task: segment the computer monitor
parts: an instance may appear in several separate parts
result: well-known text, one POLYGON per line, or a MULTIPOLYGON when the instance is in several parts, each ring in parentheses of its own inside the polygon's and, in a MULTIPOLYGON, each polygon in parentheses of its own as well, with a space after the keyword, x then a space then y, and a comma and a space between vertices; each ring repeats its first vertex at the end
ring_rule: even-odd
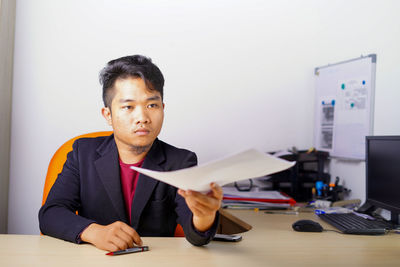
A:
POLYGON ((386 209, 391 212, 391 221, 396 224, 399 224, 400 204, 400 136, 366 136, 366 203, 357 211, 369 213, 378 208, 386 209))

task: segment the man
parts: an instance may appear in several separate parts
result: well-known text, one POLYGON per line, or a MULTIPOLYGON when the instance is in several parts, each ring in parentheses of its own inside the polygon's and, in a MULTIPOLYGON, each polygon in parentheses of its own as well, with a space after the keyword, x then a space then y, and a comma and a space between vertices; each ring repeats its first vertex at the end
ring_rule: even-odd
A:
POLYGON ((215 184, 210 184, 210 193, 204 194, 189 190, 185 191, 138 173, 129 167, 136 166, 161 171, 170 171, 190 167, 197 164, 197 156, 192 152, 174 147, 161 141, 157 137, 161 130, 164 116, 163 90, 164 78, 158 67, 152 63, 151 59, 138 55, 119 58, 109 62, 100 74, 100 81, 103 86, 103 95, 104 107, 101 112, 107 122, 113 129, 113 134, 107 137, 83 138, 75 142, 64 166, 49 194, 46 202, 38 213, 41 233, 78 243, 88 242, 103 250, 114 251, 142 244, 140 236, 173 236, 177 223, 182 225, 187 240, 195 245, 203 245, 208 243, 216 232, 219 216, 217 211, 220 206, 222 197, 222 188, 215 184))

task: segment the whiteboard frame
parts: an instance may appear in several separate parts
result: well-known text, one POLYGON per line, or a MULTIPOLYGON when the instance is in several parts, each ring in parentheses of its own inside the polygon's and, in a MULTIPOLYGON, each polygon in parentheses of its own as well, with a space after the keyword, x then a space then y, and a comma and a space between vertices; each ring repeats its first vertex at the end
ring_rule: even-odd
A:
MULTIPOLYGON (((375 54, 369 54, 369 55, 351 59, 339 62, 318 67, 314 68, 314 76, 318 76, 321 69, 333 67, 339 65, 345 64, 363 59, 370 58, 371 60, 371 73, 369 77, 370 79, 369 100, 367 104, 369 107, 368 114, 368 131, 366 135, 372 135, 374 127, 374 120, 375 98, 376 69, 377 55, 375 54)), ((352 156, 346 155, 339 155, 335 153, 335 144, 332 145, 332 149, 326 149, 318 147, 318 143, 317 139, 319 134, 317 129, 318 129, 317 119, 320 118, 319 113, 319 101, 318 97, 320 96, 318 90, 316 83, 315 86, 315 107, 314 130, 314 137, 313 139, 314 145, 318 150, 330 152, 331 157, 346 160, 365 161, 365 154, 361 157, 352 156)), ((332 137, 333 140, 335 137, 332 137)))

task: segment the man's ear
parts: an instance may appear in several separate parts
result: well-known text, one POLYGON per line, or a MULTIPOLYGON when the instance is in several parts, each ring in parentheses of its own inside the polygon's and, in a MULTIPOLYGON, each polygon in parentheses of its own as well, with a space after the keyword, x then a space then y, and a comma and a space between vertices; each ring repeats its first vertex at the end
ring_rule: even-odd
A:
POLYGON ((103 107, 101 110, 102 115, 106 120, 109 125, 112 126, 112 120, 111 111, 109 107, 103 107))

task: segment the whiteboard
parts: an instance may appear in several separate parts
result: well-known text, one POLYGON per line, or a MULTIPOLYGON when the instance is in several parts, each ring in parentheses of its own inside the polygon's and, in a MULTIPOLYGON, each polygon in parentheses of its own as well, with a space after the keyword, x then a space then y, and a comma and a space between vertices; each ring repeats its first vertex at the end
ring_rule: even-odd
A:
POLYGON ((315 113, 314 136, 314 145, 317 150, 327 151, 333 157, 361 160, 365 160, 365 136, 373 134, 373 120, 376 66, 376 54, 370 55, 346 61, 315 68, 315 113))

